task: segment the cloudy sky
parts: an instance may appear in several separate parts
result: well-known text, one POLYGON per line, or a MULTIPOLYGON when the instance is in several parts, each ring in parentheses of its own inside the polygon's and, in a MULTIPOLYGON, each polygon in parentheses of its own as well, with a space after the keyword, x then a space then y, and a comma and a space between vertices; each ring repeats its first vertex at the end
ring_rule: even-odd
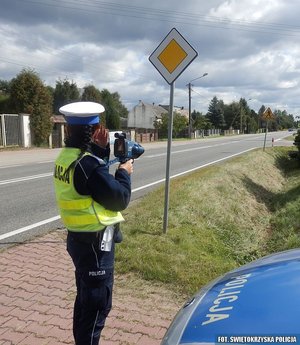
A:
POLYGON ((0 0, 0 79, 9 80, 17 75, 24 67, 34 69, 46 85, 54 86, 57 80, 67 78, 81 88, 91 83, 101 90, 105 88, 112 92, 118 92, 129 111, 140 99, 148 103, 169 104, 170 87, 149 61, 148 58, 172 28, 176 28, 194 48, 199 55, 175 82, 174 105, 188 107, 188 90, 187 85, 191 80, 208 73, 205 77, 192 81, 192 108, 206 113, 209 102, 215 96, 227 103, 239 100, 241 96, 247 100, 250 107, 258 111, 261 105, 270 106, 272 110, 278 109, 287 111, 295 116, 300 115, 299 83, 300 71, 300 26, 299 22, 300 4, 299 0, 150 0, 116 0, 112 1, 90 0, 0 0))

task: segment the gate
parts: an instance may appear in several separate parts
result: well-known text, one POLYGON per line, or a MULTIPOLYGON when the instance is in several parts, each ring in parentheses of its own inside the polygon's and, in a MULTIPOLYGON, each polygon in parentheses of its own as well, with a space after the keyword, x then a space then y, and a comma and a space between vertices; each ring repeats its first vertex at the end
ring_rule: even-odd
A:
POLYGON ((52 148, 58 148, 62 147, 62 141, 61 130, 59 126, 58 129, 55 123, 54 128, 52 131, 52 148))
POLYGON ((0 132, 1 130, 0 137, 0 146, 18 146, 22 144, 21 134, 20 127, 20 120, 19 115, 15 114, 3 114, 1 115, 0 116, 0 132))
POLYGON ((3 126, 2 121, 3 123, 2 118, 2 117, 0 114, 0 147, 3 147, 4 145, 4 137, 3 132, 4 134, 3 126))

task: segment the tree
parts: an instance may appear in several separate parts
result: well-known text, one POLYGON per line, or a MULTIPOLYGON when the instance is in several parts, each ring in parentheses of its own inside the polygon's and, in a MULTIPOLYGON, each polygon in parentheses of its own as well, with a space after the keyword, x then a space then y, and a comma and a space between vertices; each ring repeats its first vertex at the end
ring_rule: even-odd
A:
POLYGON ((294 119, 293 115, 290 114, 288 115, 286 110, 280 111, 282 110, 275 110, 274 113, 276 120, 278 130, 281 130, 295 127, 296 125, 295 119, 294 119))
POLYGON ((0 113, 5 113, 9 112, 10 106, 10 99, 9 95, 4 95, 0 93, 0 113))
POLYGON ((253 124, 251 120, 250 122, 251 117, 251 111, 250 107, 249 107, 246 99, 245 98, 241 98, 239 102, 240 108, 240 128, 243 134, 244 133, 249 133, 249 125, 251 121, 252 126, 253 124))
POLYGON ((92 85, 89 85, 84 87, 84 90, 82 95, 81 98, 82 101, 90 101, 94 102, 101 103, 101 92, 96 87, 92 85))
POLYGON ((51 86, 47 85, 46 87, 48 91, 52 98, 53 101, 54 98, 54 93, 55 89, 51 86))
POLYGON ((10 94, 11 82, 9 81, 4 80, 0 80, 0 94, 4 95, 8 95, 10 94))
POLYGON ((30 125, 33 135, 34 144, 38 146, 46 142, 51 132, 52 124, 50 119, 52 114, 52 98, 46 86, 44 85, 35 71, 27 69, 23 69, 11 82, 10 99, 10 103, 13 110, 18 113, 26 113, 30 114, 30 125))
POLYGON ((266 108, 264 105, 262 105, 259 110, 258 113, 258 129, 262 128, 263 126, 263 113, 265 112, 266 108))
POLYGON ((7 112, 9 111, 9 107, 10 97, 9 98, 10 92, 11 82, 3 80, 0 80, 0 112, 7 112))
POLYGON ((253 117, 248 117, 247 120, 246 124, 247 132, 248 133, 256 133, 258 127, 257 122, 257 120, 253 117))
POLYGON ((187 120, 186 116, 183 115, 179 113, 175 112, 174 111, 173 118, 173 137, 178 137, 181 132, 186 128, 188 124, 188 120, 187 120))
POLYGON ((259 127, 259 116, 252 108, 251 110, 250 120, 249 122, 248 129, 248 133, 256 133, 258 131, 259 127))
POLYGON ((212 124, 214 128, 224 128, 225 124, 224 115, 224 102, 221 100, 217 100, 219 99, 215 96, 214 96, 209 105, 207 115, 206 115, 208 119, 212 124))
POLYGON ((56 85, 53 96, 53 107, 54 113, 59 114, 59 108, 64 105, 73 102, 80 101, 80 94, 77 86, 75 82, 71 82, 67 79, 63 79, 65 80, 57 80, 56 85))
POLYGON ((210 128, 211 125, 207 118, 201 113, 194 110, 191 115, 192 119, 192 126, 194 130, 202 130, 210 128))
POLYGON ((39 97, 40 101, 35 105, 31 114, 30 121, 30 125, 33 131, 34 135, 34 143, 39 146, 47 141, 50 134, 53 126, 50 120, 52 113, 52 98, 49 93, 48 89, 44 88, 41 92, 39 97))
MULTIPOLYGON (((187 118, 183 115, 177 112, 173 112, 173 127, 172 136, 173 138, 178 137, 183 130, 187 128, 188 122, 187 118)), ((157 130, 158 129, 160 139, 161 138, 167 138, 168 136, 168 130, 169 114, 167 113, 163 113, 160 118, 155 120, 154 122, 154 126, 157 130)))
POLYGON ((226 128, 229 129, 238 129, 240 125, 240 107, 238 102, 233 102, 228 105, 225 105, 224 108, 224 119, 226 124, 226 128))
POLYGON ((161 116, 161 118, 156 118, 154 122, 154 129, 155 127, 158 131, 158 134, 160 138, 167 138, 168 134, 168 119, 169 117, 167 113, 162 113, 161 116))
POLYGON ((111 93, 106 89, 105 89, 101 91, 101 104, 104 106, 105 110, 105 115, 106 127, 111 130, 115 130, 120 129, 120 118, 123 117, 127 118, 128 114, 128 111, 125 106, 121 103, 120 96, 117 92, 113 93, 111 93))

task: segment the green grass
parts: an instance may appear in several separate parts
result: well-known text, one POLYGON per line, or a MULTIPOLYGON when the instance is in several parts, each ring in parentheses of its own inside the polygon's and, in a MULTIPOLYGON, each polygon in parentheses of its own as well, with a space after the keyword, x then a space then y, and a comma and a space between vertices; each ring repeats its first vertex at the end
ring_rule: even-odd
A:
POLYGON ((145 279, 167 283, 172 288, 190 294, 196 291, 204 284, 227 271, 271 252, 300 246, 300 228, 299 224, 300 206, 300 168, 299 163, 288 158, 288 148, 273 148, 265 151, 257 150, 226 162, 171 181, 170 194, 169 220, 167 233, 163 235, 164 185, 140 200, 135 202, 123 213, 127 221, 121 226, 125 237, 123 243, 117 247, 116 268, 119 273, 133 272, 145 279))

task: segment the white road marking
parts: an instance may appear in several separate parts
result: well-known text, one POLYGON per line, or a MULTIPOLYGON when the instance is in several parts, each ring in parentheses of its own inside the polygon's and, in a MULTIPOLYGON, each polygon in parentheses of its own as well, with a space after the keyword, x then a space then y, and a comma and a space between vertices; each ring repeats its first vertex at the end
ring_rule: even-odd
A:
POLYGON ((51 173, 46 173, 42 174, 34 175, 23 177, 11 179, 5 180, 0 181, 0 185, 11 184, 11 183, 22 182, 29 180, 42 178, 46 177, 53 176, 53 172, 51 173))
POLYGON ((16 230, 12 231, 2 235, 0 235, 0 240, 2 240, 15 235, 25 232, 32 229, 46 224, 57 220, 60 219, 60 216, 56 216, 51 218, 38 222, 25 227, 20 228, 16 230))
MULTIPOLYGON (((60 219, 60 215, 53 217, 18 229, 7 233, 2 235, 0 235, 0 241, 2 240, 10 237, 30 230, 35 228, 52 222, 60 219)), ((226 157, 207 163, 191 169, 185 171, 171 176, 170 179, 175 178, 194 171, 214 164, 228 159, 237 156, 255 149, 256 148, 252 148, 226 157)), ((149 184, 136 188, 132 190, 132 193, 148 188, 161 183, 165 181, 165 178, 153 182, 149 184)))

